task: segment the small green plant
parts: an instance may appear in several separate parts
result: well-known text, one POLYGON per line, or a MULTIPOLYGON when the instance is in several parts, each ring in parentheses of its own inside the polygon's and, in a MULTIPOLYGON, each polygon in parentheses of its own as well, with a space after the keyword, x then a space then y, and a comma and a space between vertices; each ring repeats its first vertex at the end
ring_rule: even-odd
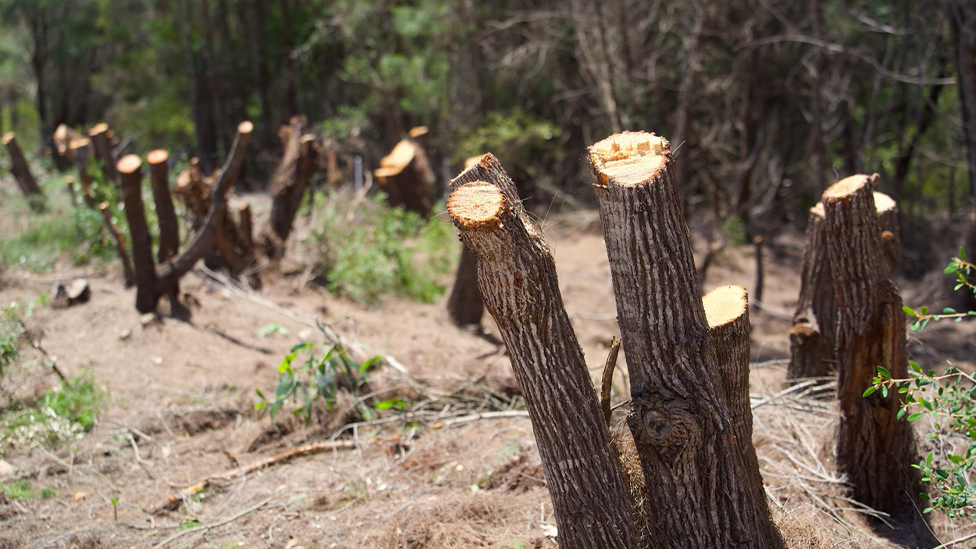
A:
POLYGON ((277 335, 286 336, 290 333, 286 326, 278 321, 265 326, 260 329, 259 334, 260 337, 265 338, 277 335))
POLYGON ((19 407, 7 411, 0 419, 0 447, 27 447, 37 445, 55 446, 77 438, 92 428, 95 424, 98 412, 107 399, 105 393, 99 389, 91 372, 86 370, 76 377, 62 380, 59 386, 46 392, 32 402, 20 403, 19 407))
POLYGON ((114 520, 118 522, 118 505, 120 498, 118 497, 113 497, 115 498, 111 498, 110 502, 113 508, 113 512, 114 520))
MULTIPOLYGON (((297 401, 298 405, 291 412, 296 415, 303 415, 307 425, 311 420, 313 403, 321 397, 329 412, 333 410, 340 388, 355 393, 368 384, 367 370, 381 358, 374 357, 361 364, 353 360, 343 348, 337 345, 322 346, 311 343, 300 343, 292 348, 278 368, 280 379, 273 399, 268 400, 260 389, 254 389, 260 400, 255 406, 256 410, 266 411, 272 419, 289 400, 297 401)), ((369 414, 365 403, 360 403, 360 413, 369 414)))
POLYGON ((201 526, 201 522, 197 520, 193 519, 187 519, 182 522, 177 528, 177 532, 181 532, 195 529, 201 526))
POLYGON ((385 294, 399 295, 429 303, 437 300, 443 294, 444 286, 437 282, 445 273, 450 271, 457 253, 455 230, 447 223, 439 219, 425 220, 415 213, 386 206, 382 195, 359 203, 352 213, 348 210, 346 201, 333 199, 329 201, 322 227, 308 240, 314 246, 330 290, 368 304, 376 303, 385 294))
POLYGON ((50 499, 59 495, 59 491, 51 486, 44 486, 38 491, 33 488, 26 479, 21 479, 0 485, 0 491, 12 499, 50 499))
MULTIPOLYGON (((923 512, 942 511, 952 518, 976 518, 976 482, 971 478, 976 460, 976 377, 951 364, 939 374, 933 369, 925 370, 914 361, 909 361, 910 370, 908 379, 894 379, 886 368, 879 366, 872 384, 863 393, 865 397, 880 391, 886 398, 890 390, 901 394, 901 407, 897 413, 897 419, 915 422, 927 416, 932 420, 931 430, 926 436, 936 450, 931 451, 913 467, 921 471, 923 481, 928 487, 928 493, 920 496, 929 503, 923 512)), ((965 317, 976 316, 976 311, 961 313, 949 308, 938 314, 930 314, 926 307, 916 310, 904 306, 904 312, 914 319, 912 329, 922 331, 930 322, 951 319, 959 323, 965 317)), ((966 260, 964 251, 960 248, 960 255, 952 260, 944 271, 957 279, 956 290, 976 291, 972 279, 976 266, 966 260)))

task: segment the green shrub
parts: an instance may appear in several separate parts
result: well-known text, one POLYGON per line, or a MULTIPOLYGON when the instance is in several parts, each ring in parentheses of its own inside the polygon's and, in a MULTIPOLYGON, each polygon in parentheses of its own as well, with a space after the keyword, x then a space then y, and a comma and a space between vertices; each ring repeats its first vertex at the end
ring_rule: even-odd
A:
MULTIPOLYGON (((928 493, 920 496, 929 503, 924 512, 943 511, 952 519, 962 518, 976 519, 976 480, 971 478, 976 461, 976 376, 962 371, 952 363, 939 374, 933 369, 925 370, 914 361, 909 361, 909 379, 893 379, 887 369, 879 366, 877 375, 864 393, 865 398, 878 390, 887 397, 889 390, 896 390, 902 397, 901 407, 897 415, 898 419, 914 422, 928 416, 932 419, 932 427, 926 436, 935 450, 931 451, 913 467, 921 471, 923 482, 928 486, 928 493)), ((904 306, 905 313, 914 319, 912 329, 920 332, 932 321, 952 320, 959 323, 966 317, 976 317, 976 311, 959 312, 947 307, 942 313, 930 314, 926 306, 917 310, 904 306)), ((960 256, 952 260, 944 271, 956 279, 956 290, 976 292, 976 266, 966 260, 964 251, 960 248, 960 256)))
POLYGON ((361 202, 351 211, 342 208, 347 202, 336 195, 330 199, 323 224, 310 238, 330 290, 368 304, 376 303, 387 294, 407 297, 424 302, 434 302, 443 294, 445 287, 438 282, 451 268, 458 252, 454 228, 440 219, 425 220, 416 213, 386 206, 382 195, 361 202))
POLYGON ((37 445, 56 446, 80 437, 85 432, 89 431, 95 424, 98 412, 106 402, 106 394, 98 387, 94 378, 90 371, 85 370, 76 377, 62 380, 58 387, 48 390, 37 399, 31 402, 24 402, 0 416, 0 449, 8 447, 22 448, 37 445))

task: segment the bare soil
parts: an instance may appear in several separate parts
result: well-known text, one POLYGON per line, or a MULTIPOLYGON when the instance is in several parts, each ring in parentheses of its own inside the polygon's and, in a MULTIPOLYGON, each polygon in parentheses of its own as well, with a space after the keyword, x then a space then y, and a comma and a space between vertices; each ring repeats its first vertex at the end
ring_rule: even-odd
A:
MULTIPOLYGON (((254 411, 255 387, 273 393, 280 358, 299 340, 322 340, 311 321, 318 318, 377 353, 393 355, 408 374, 385 367, 373 373, 374 388, 417 399, 440 395, 426 410, 443 410, 446 419, 494 409, 514 390, 508 357, 491 339, 453 327, 442 306, 391 299, 378 307, 366 308, 308 284, 300 265, 284 265, 279 275, 265 274, 265 286, 249 300, 196 272, 182 283, 193 315, 189 322, 167 318, 143 325, 134 307, 134 292, 125 289, 112 264, 96 270, 66 269, 53 274, 4 273, 0 282, 0 302, 27 301, 49 290, 53 282, 85 275, 91 282, 91 301, 63 310, 39 308, 29 322, 44 334, 42 344, 68 375, 89 368, 111 396, 94 430, 64 448, 11 451, 2 458, 17 469, 9 478, 26 478, 33 487, 53 486, 57 497, 0 501, 0 548, 66 547, 457 548, 467 547, 552 548, 554 523, 528 418, 490 417, 460 421, 396 418, 385 424, 366 424, 352 412, 307 429, 294 419, 280 419, 278 428, 254 411), (308 443, 332 439, 355 442, 354 446, 302 457, 214 485, 179 504, 169 505, 173 496, 204 479, 308 443), (282 323, 290 334, 260 337, 262 326, 282 323)), ((765 268, 765 308, 753 311, 752 378, 756 444, 773 511, 793 547, 898 547, 912 542, 895 530, 876 529, 844 494, 843 481, 832 468, 831 443, 835 413, 829 385, 811 388, 806 397, 783 393, 791 313, 797 296, 802 235, 788 233, 770 240, 765 268)), ((594 212, 548 218, 547 233, 554 244, 563 297, 596 380, 613 335, 617 334, 609 268, 594 212)), ((934 327, 912 337, 911 352, 935 366, 948 357, 971 368, 976 344, 976 322, 934 327)), ((734 283, 753 289, 754 261, 749 247, 726 250, 709 272, 706 289, 734 283)), ((933 528, 942 540, 955 539, 971 525, 937 523, 933 528)), ((37 392, 56 383, 56 377, 35 371, 30 390, 37 392)), ((909 302, 922 290, 902 281, 909 302)), ((618 373, 618 394, 626 394, 625 377, 618 373)), ((486 315, 487 333, 495 331, 486 315)))

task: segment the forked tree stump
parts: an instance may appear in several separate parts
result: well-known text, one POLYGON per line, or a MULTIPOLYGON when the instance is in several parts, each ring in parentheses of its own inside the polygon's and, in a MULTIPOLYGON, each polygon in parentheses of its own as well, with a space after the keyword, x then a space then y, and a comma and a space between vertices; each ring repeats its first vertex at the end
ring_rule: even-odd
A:
POLYGON ((487 309, 495 319, 512 359, 514 372, 528 408, 556 518, 561 547, 577 549, 635 548, 631 525, 630 505, 625 494, 620 465, 611 449, 611 443, 578 341, 563 305, 551 251, 539 228, 527 217, 510 179, 492 155, 486 155, 481 163, 462 173, 451 184, 455 189, 448 201, 448 210, 465 244, 478 259, 478 273, 487 309))
POLYGON ((0 140, 6 148, 11 159, 11 171, 21 191, 28 200, 32 209, 36 211, 44 210, 45 204, 45 198, 44 194, 33 175, 13 132, 7 132, 0 140))
POLYGON ((304 116, 292 117, 291 125, 282 127, 279 134, 285 146, 283 158, 272 179, 271 188, 273 197, 270 218, 267 226, 263 232, 262 248, 267 256, 272 259, 279 259, 284 255, 286 242, 292 231, 295 218, 299 209, 306 189, 312 181, 318 167, 319 151, 314 135, 304 133, 307 123, 304 116))
POLYGON ((771 518, 760 486, 748 468, 730 428, 730 410, 714 349, 709 344, 709 331, 692 254, 690 237, 674 182, 673 160, 668 141, 653 134, 627 132, 609 137, 587 149, 609 258, 621 333, 630 373, 632 410, 628 420, 645 479, 654 546, 676 548, 729 547, 785 547, 771 518))
POLYGON ((209 198, 209 207, 206 216, 189 245, 184 252, 162 263, 157 270, 153 260, 151 237, 146 223, 141 195, 141 161, 138 156, 128 155, 119 160, 117 167, 122 183, 123 197, 132 240, 132 251, 136 285, 136 307, 140 313, 155 312, 157 303, 162 296, 168 294, 175 298, 174 291, 181 277, 187 272, 205 255, 211 251, 216 231, 220 222, 224 218, 228 192, 239 175, 253 128, 250 122, 239 123, 238 131, 230 150, 228 157, 213 186, 209 198))
MULTIPOLYGON (((830 375, 836 368, 835 343, 837 307, 834 291, 834 283, 828 257, 823 203, 819 203, 810 210, 806 235, 806 245, 801 266, 800 294, 790 333, 790 362, 786 377, 790 380, 830 375)), ((883 261, 888 276, 893 276, 899 250, 897 206, 894 200, 882 193, 874 192, 873 196, 883 243, 883 261)), ((878 179, 875 175, 870 177, 872 186, 878 179)))
POLYGON ((837 307, 836 350, 838 365, 837 395, 840 407, 837 453, 840 468, 847 475, 856 500, 878 510, 891 513, 913 509, 912 502, 922 489, 911 465, 916 459, 916 447, 910 423, 895 418, 900 406, 898 396, 893 390, 886 398, 879 391, 864 399, 862 395, 882 365, 895 378, 907 379, 906 332, 901 298, 892 281, 882 242, 881 229, 872 192, 873 177, 858 175, 844 179, 827 189, 823 196, 825 235, 837 307))
POLYGON ((709 328, 710 341, 715 353, 723 389, 728 403, 730 427, 737 447, 745 462, 744 471, 748 478, 746 482, 755 492, 752 497, 761 499, 766 498, 757 455, 752 443, 753 419, 749 389, 750 365, 750 334, 749 305, 745 289, 740 286, 723 286, 704 295, 703 304, 709 328))
POLYGON ((426 217, 429 213, 432 206, 432 196, 435 176, 423 147, 411 139, 400 140, 389 155, 380 160, 381 167, 375 170, 374 174, 383 189, 387 194, 388 202, 393 207, 400 206, 426 217))

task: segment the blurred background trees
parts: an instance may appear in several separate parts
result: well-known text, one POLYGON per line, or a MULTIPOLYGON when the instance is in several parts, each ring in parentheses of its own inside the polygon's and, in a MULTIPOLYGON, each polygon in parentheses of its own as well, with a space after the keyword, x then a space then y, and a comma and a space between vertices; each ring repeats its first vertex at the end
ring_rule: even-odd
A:
MULTIPOLYGON (((926 255, 931 232, 912 230, 966 216, 976 189, 976 104, 976 27, 976 7, 964 0, 733 0, 729 2, 630 0, 608 3, 591 0, 378 0, 366 3, 356 0, 0 0, 0 130, 15 129, 26 150, 41 151, 59 123, 80 128, 107 120, 131 150, 142 153, 163 143, 184 156, 197 155, 205 174, 226 154, 238 120, 255 121, 255 146, 271 160, 281 152, 276 130, 294 114, 306 114, 314 129, 365 157, 370 167, 414 125, 430 126, 430 146, 446 164, 434 169, 453 175, 467 157, 490 150, 506 162, 525 194, 542 203, 589 200, 581 160, 584 147, 619 129, 648 129, 668 137, 677 153, 677 176, 688 208, 714 227, 735 225, 745 237, 763 235, 792 220, 802 221, 822 190, 845 174, 880 172, 883 189, 901 204, 907 272, 933 259, 926 255)), ((275 161, 248 166, 252 181, 264 182, 275 161)))

